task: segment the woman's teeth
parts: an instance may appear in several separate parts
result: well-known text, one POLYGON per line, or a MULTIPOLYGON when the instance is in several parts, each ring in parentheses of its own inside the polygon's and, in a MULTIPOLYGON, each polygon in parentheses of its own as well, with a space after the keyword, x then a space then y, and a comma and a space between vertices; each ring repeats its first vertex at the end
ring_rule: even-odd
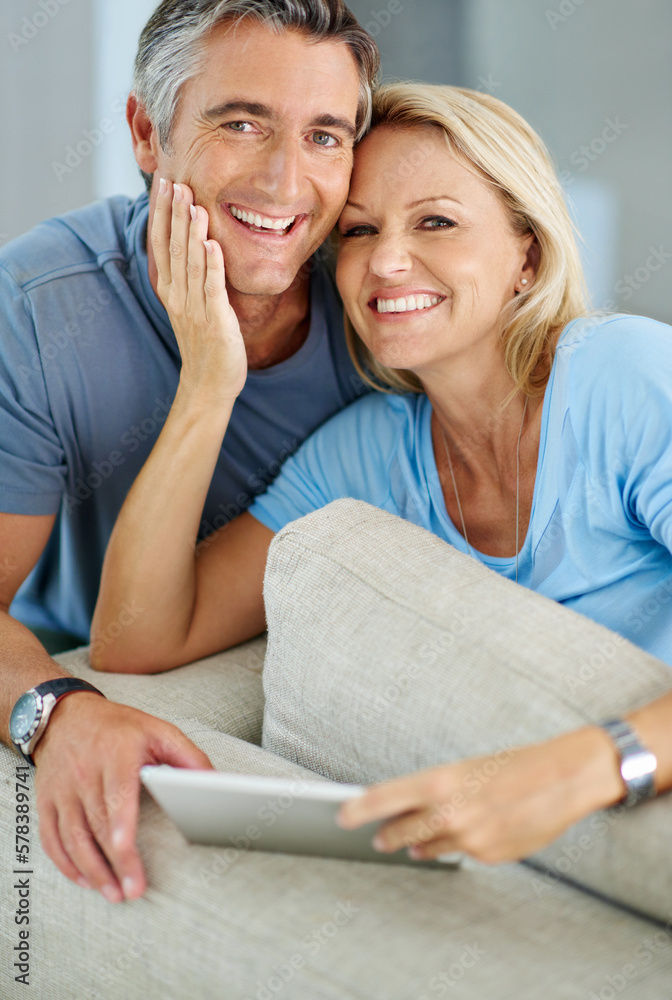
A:
POLYGON ((239 209, 231 205, 230 210, 232 215, 240 221, 247 224, 255 231, 271 231, 282 232, 288 229, 294 222, 297 217, 290 217, 286 219, 276 220, 239 209))
POLYGON ((388 313, 411 312, 430 308, 438 304, 442 301, 442 297, 441 296, 418 295, 395 299, 377 299, 377 313, 388 313))

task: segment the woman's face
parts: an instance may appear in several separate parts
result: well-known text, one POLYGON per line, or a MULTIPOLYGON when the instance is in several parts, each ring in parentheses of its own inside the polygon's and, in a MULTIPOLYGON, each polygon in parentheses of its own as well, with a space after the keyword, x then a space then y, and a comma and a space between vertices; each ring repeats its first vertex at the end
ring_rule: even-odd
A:
POLYGON ((339 221, 340 245, 337 273, 338 286, 346 308, 359 335, 379 362, 391 368, 411 369, 419 375, 461 355, 487 349, 501 353, 500 316, 503 306, 512 299, 524 276, 531 282, 533 271, 526 263, 533 236, 519 237, 512 232, 509 215, 495 189, 460 163, 450 151, 443 134, 431 126, 401 130, 383 125, 374 130, 357 148, 349 198, 339 221))

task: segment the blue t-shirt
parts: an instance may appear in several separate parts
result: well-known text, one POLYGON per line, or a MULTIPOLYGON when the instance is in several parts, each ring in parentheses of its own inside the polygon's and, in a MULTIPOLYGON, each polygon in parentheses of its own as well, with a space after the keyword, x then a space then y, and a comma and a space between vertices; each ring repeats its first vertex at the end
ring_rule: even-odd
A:
MULTIPOLYGON (((582 317, 567 326, 559 342, 543 404, 539 457, 530 523, 519 557, 519 582, 607 626, 672 665, 672 327, 639 316, 582 317)), ((424 527, 464 552, 466 545, 447 513, 432 447, 430 402, 425 395, 375 395, 354 403, 313 435, 288 462, 268 492, 256 500, 250 512, 273 531, 339 497, 359 498, 424 527)), ((471 549, 474 557, 506 577, 515 578, 516 558, 496 558, 471 549)))
MULTIPOLYGON (((167 416, 177 388, 180 365, 179 350, 166 312, 150 285, 146 250, 148 202, 145 194, 135 201, 119 196, 46 222, 0 250, 0 307, 2 319, 0 346, 0 512, 58 516, 44 555, 13 601, 12 614, 29 624, 64 630, 87 639, 106 545, 127 492, 147 458, 167 416)), ((203 514, 202 535, 210 533, 247 508, 278 472, 282 462, 319 425, 362 393, 362 384, 348 356, 343 330, 342 309, 329 273, 315 258, 311 261, 311 322, 308 337, 298 352, 281 364, 251 372, 234 407, 203 514)))

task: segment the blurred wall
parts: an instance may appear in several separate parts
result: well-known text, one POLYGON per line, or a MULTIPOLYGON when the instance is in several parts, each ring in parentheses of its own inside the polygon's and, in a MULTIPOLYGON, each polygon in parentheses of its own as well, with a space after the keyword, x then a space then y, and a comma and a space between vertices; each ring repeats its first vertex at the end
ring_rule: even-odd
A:
POLYGON ((650 315, 672 324, 672 4, 667 0, 549 0, 506 0, 469 0, 469 36, 473 69, 466 82, 473 84, 478 74, 491 77, 499 85, 493 92, 528 118, 552 149, 569 195, 585 200, 592 187, 598 198, 613 199, 616 212, 614 242, 615 269, 614 280, 606 293, 617 309, 650 315))
POLYGON ((4 0, 0 5, 0 243, 16 236, 47 216, 82 205, 94 198, 94 189, 89 157, 78 167, 66 168, 67 145, 84 141, 83 130, 92 127, 91 102, 94 56, 91 42, 93 8, 90 0, 70 0, 64 7, 55 0, 52 7, 40 8, 36 0, 4 0), (64 163, 67 172, 54 171, 52 163, 64 163))

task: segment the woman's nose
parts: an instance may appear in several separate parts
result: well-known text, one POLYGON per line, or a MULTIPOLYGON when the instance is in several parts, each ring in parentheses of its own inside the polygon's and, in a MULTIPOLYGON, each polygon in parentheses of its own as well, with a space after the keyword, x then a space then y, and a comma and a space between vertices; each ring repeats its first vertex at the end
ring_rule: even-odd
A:
POLYGON ((369 261, 369 270, 378 277, 390 277, 410 270, 412 266, 412 260, 405 242, 400 236, 388 235, 390 236, 380 236, 377 240, 369 261))

